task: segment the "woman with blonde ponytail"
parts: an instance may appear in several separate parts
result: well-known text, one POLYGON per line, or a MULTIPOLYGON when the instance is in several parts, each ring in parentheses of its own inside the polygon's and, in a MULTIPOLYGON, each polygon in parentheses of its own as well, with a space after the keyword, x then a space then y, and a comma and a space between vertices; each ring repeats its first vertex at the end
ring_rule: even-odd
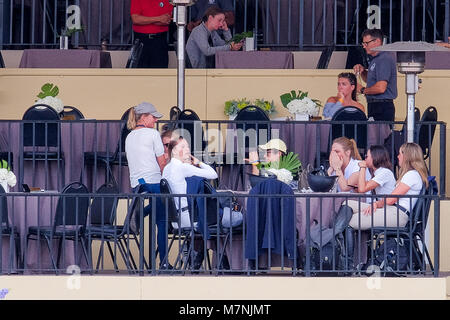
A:
MULTIPOLYGON (((328 170, 328 175, 337 175, 338 179, 337 180, 338 184, 337 188, 339 192, 346 191, 354 192, 354 187, 358 186, 358 180, 360 167, 358 165, 361 160, 361 157, 358 151, 355 139, 349 139, 345 137, 335 138, 333 142, 331 152, 329 158, 330 167, 328 170)), ((366 171, 366 181, 371 179, 371 175, 369 171, 366 171)))
MULTIPOLYGON (((401 197, 399 198, 383 198, 370 204, 366 203, 358 204, 358 201, 348 201, 348 205, 353 208, 354 214, 349 224, 354 229, 365 230, 374 227, 404 227, 408 221, 410 213, 417 202, 417 198, 401 197)), ((414 143, 405 143, 400 148, 398 158, 400 169, 399 178, 394 189, 391 194, 394 195, 418 195, 424 185, 428 187, 428 174, 424 160, 422 150, 420 146, 414 143)))

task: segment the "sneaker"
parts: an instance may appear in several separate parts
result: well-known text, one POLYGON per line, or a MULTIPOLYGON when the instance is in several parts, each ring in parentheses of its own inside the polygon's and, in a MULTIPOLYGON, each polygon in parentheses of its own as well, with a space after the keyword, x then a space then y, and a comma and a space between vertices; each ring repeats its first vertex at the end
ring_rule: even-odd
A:
POLYGON ((169 263, 163 263, 165 264, 160 264, 160 265, 159 269, 162 270, 172 270, 174 269, 172 265, 169 263))

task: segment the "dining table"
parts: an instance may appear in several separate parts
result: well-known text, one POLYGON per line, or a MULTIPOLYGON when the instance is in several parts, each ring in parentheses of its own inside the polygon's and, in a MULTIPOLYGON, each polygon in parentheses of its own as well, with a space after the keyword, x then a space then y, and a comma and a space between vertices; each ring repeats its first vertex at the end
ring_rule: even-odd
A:
POLYGON ((293 57, 292 52, 284 51, 218 51, 215 56, 215 68, 218 69, 293 69, 293 57))
POLYGON ((112 65, 110 53, 106 51, 96 50, 72 49, 65 50, 55 49, 24 49, 19 66, 19 68, 112 68, 112 65))

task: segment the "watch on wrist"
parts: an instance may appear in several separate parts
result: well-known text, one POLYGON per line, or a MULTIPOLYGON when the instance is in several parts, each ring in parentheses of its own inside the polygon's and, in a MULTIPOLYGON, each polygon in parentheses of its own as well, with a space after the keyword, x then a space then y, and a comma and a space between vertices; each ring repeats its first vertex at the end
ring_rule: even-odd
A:
POLYGON ((360 93, 363 94, 364 94, 364 92, 366 88, 364 87, 363 86, 360 90, 360 93))

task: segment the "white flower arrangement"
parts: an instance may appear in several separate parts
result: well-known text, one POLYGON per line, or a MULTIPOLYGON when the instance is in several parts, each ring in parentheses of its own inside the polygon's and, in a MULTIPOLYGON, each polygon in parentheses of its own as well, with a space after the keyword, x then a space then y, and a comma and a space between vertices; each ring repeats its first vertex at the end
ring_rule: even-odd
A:
POLYGON ((49 106, 53 108, 57 113, 61 113, 64 109, 64 105, 61 99, 60 99, 56 97, 47 96, 47 97, 37 100, 35 104, 44 104, 49 106))
POLYGON ((7 185, 11 187, 13 187, 15 186, 17 182, 15 174, 11 171, 9 166, 7 162, 5 160, 1 160, 3 161, 0 161, 0 183, 3 184, 6 180, 7 185))
POLYGON ((297 94, 293 89, 291 92, 281 95, 280 98, 284 107, 288 109, 290 113, 295 114, 300 114, 312 116, 318 116, 320 110, 321 104, 319 100, 309 98, 307 92, 298 91, 297 94))
POLYGON ((287 184, 291 184, 289 183, 293 180, 293 176, 292 173, 288 170, 283 168, 281 169, 270 168, 272 169, 268 169, 267 171, 272 173, 276 175, 278 180, 287 184))
POLYGON ((287 104, 287 107, 290 113, 295 114, 306 114, 310 116, 318 116, 319 114, 319 106, 309 98, 307 97, 306 97, 302 99, 295 99, 291 101, 287 104))
POLYGON ((59 88, 51 83, 45 83, 41 88, 41 92, 36 96, 40 99, 35 102, 35 106, 37 104, 45 104, 53 108, 58 114, 64 111, 64 105, 60 98, 55 97, 57 96, 59 92, 59 88))

